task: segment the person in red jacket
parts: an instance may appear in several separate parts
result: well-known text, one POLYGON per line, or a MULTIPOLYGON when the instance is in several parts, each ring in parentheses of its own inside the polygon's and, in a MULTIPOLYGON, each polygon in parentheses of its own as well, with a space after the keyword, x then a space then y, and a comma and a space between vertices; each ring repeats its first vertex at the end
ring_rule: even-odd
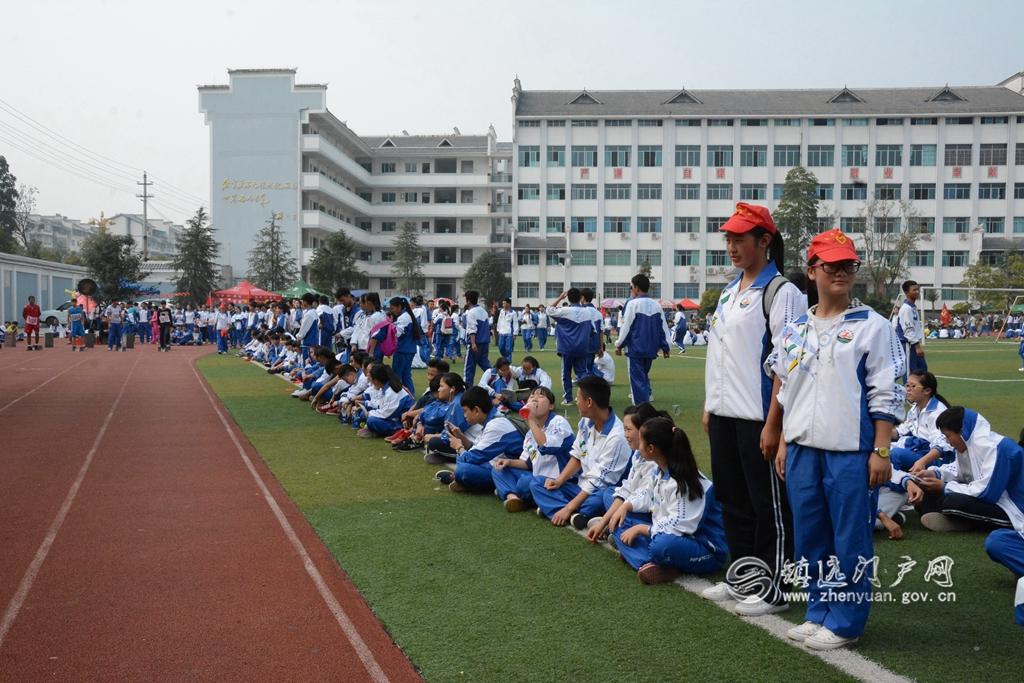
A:
POLYGON ((41 310, 37 304, 34 296, 29 296, 27 305, 23 309, 24 328, 26 337, 27 347, 27 351, 38 350, 42 348, 39 343, 39 330, 41 310), (33 345, 32 338, 33 332, 35 336, 35 344, 33 345))

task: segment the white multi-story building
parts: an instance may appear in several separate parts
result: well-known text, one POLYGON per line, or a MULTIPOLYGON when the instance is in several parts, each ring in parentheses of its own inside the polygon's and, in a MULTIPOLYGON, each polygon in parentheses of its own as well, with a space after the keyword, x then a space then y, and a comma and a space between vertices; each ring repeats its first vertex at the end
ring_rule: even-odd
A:
MULTIPOLYGON (((50 216, 33 214, 29 216, 31 239, 38 241, 42 247, 53 249, 59 252, 79 252, 84 240, 101 228, 113 235, 130 235, 135 241, 136 247, 141 251, 143 247, 143 216, 139 214, 116 214, 110 217, 83 221, 69 218, 58 214, 50 216)), ((157 259, 174 257, 177 253, 177 242, 184 227, 167 220, 150 218, 146 233, 149 256, 157 259)))
POLYGON ((816 90, 524 91, 516 78, 513 90, 514 125, 513 290, 517 304, 548 302, 569 285, 593 287, 601 297, 626 298, 630 278, 645 261, 651 265, 656 297, 696 299, 706 288, 723 286, 733 273, 719 228, 740 200, 776 207, 787 171, 800 164, 816 174, 823 217, 816 228, 839 227, 863 240, 866 213, 876 218, 875 230, 897 230, 901 221, 912 217, 923 234, 908 259, 910 277, 941 290, 940 304, 965 298, 959 286, 966 266, 979 261, 993 263, 1024 247, 1024 74, 1016 74, 997 86, 816 90))
POLYGON ((31 239, 38 242, 42 247, 54 250, 58 252, 70 253, 79 251, 85 238, 95 233, 95 226, 83 221, 76 220, 59 214, 53 215, 43 215, 31 214, 29 218, 31 239))
POLYGON ((148 226, 148 230, 143 230, 144 222, 142 214, 115 214, 106 220, 106 229, 109 234, 120 236, 130 236, 134 239, 135 245, 141 252, 145 246, 145 252, 150 259, 168 259, 174 257, 177 253, 177 241, 180 237, 184 227, 167 220, 148 218, 145 222, 148 226))
POLYGON ((358 266, 368 274, 367 287, 384 295, 397 293, 392 268, 395 237, 402 224, 409 221, 419 229, 424 281, 420 290, 438 296, 456 297, 461 292, 463 275, 474 259, 490 249, 509 256, 512 222, 512 145, 498 143, 493 127, 486 135, 462 135, 457 129, 446 135, 359 136, 326 108, 326 85, 296 85, 294 69, 229 70, 229 85, 200 86, 200 109, 205 113, 211 140, 211 221, 224 248, 222 254, 237 276, 244 274, 256 231, 273 217, 282 227, 301 268, 306 269, 316 248, 332 233, 343 230, 357 245, 358 266))

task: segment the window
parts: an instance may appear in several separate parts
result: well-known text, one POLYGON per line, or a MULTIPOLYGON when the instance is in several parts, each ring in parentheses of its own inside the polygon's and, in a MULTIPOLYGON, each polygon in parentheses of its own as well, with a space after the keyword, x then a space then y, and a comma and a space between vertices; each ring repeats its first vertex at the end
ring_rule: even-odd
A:
POLYGON ((696 200, 700 199, 699 192, 700 185, 695 183, 680 183, 675 185, 674 196, 675 200, 696 200))
POLYGON ((630 295, 630 283, 626 282, 606 282, 604 286, 604 296, 612 298, 627 299, 630 295))
POLYGON ((695 300, 699 298, 699 287, 698 283, 675 283, 673 287, 673 296, 675 299, 688 298, 695 300))
POLYGON ((969 116, 965 116, 961 117, 945 117, 945 125, 973 125, 974 121, 973 117, 969 116))
POLYGON ((979 199, 996 199, 1001 200, 1006 198, 1006 187, 1004 183, 979 183, 979 199))
POLYGON ((546 233, 551 234, 559 234, 564 232, 565 222, 564 217, 547 217, 546 222, 546 233))
POLYGON ((933 117, 916 117, 911 119, 911 125, 914 126, 925 125, 932 126, 937 125, 937 118, 933 117))
POLYGON ((708 119, 708 126, 713 127, 731 127, 735 124, 732 119, 708 119))
POLYGON ((982 116, 980 123, 983 125, 1004 124, 1008 123, 1008 116, 982 116))
POLYGON ((741 166, 748 167, 762 167, 767 165, 767 147, 763 145, 743 145, 741 148, 741 166))
POLYGON ((638 127, 662 127, 663 123, 662 119, 639 119, 637 122, 638 127))
POLYGON ((676 119, 676 126, 683 127, 700 127, 701 123, 701 119, 676 119))
POLYGON ((396 228, 396 222, 392 221, 385 221, 381 223, 381 232, 395 232, 396 228))
POLYGON ((830 184, 818 184, 816 188, 816 195, 818 199, 824 201, 833 199, 834 185, 830 184))
POLYGON ((731 167, 733 164, 733 147, 726 145, 709 145, 707 149, 707 155, 708 165, 712 167, 731 167))
POLYGON ((932 267, 934 264, 934 253, 931 251, 910 251, 908 254, 908 265, 911 267, 932 267))
POLYGON ((661 217, 638 217, 637 230, 638 233, 662 233, 661 217))
POLYGON ((547 146, 547 167, 565 167, 565 146, 547 146))
POLYGON ((967 267, 969 251, 942 251, 942 267, 967 267))
POLYGON ((561 282, 547 282, 545 286, 545 299, 552 300, 556 298, 560 295, 564 288, 561 282))
POLYGON ((571 198, 575 200, 596 199, 597 195, 596 184, 572 184, 571 189, 571 198))
POLYGON ((874 232, 878 234, 896 234, 899 232, 900 218, 896 217, 876 217, 874 220, 874 232))
POLYGON ((699 230, 699 217, 674 217, 674 233, 697 233, 699 230))
POLYGON ((517 265, 523 266, 524 265, 539 265, 540 261, 539 250, 517 250, 517 265))
POLYGON ((396 162, 381 162, 381 174, 391 174, 396 173, 396 162))
POLYGON ((388 277, 380 277, 379 280, 379 289, 386 290, 391 290, 395 288, 395 279, 388 277))
POLYGON ((605 166, 612 167, 628 167, 630 164, 630 146, 605 146, 605 166))
POLYGON ((396 192, 381 192, 381 203, 395 203, 396 199, 396 192))
POLYGON ((902 166, 902 145, 886 145, 876 145, 876 158, 875 162, 876 166, 902 166))
POLYGON ((980 145, 979 158, 979 164, 983 166, 1005 166, 1007 161, 1007 145, 1000 143, 984 143, 980 145))
POLYGON ((474 226, 472 219, 462 219, 460 222, 460 232, 465 234, 469 234, 473 233, 474 226))
POLYGON ((537 298, 539 294, 539 285, 535 282, 519 282, 517 285, 517 298, 537 298))
POLYGON ((779 119, 775 119, 775 125, 785 127, 800 127, 800 119, 794 118, 781 118, 779 119))
POLYGON ((551 128, 558 127, 565 127, 566 123, 565 120, 558 119, 558 120, 546 120, 547 127, 551 128))
POLYGON ((582 217, 572 216, 570 223, 570 232, 579 233, 596 233, 596 217, 582 217))
POLYGON ((517 228, 519 232, 526 233, 539 233, 539 217, 520 216, 518 219, 517 228))
POLYGON ((875 189, 875 198, 879 200, 901 200, 901 185, 897 184, 876 184, 875 189))
POLYGON ((867 166, 867 145, 842 145, 842 165, 845 167, 854 167, 867 166))
POLYGON ((539 184, 522 183, 518 187, 518 200, 524 200, 539 199, 539 184))
POLYGON ((1015 183, 1014 188, 1014 199, 1024 199, 1024 183, 1015 183))
POLYGON ((812 222, 814 233, 818 233, 826 231, 834 227, 835 221, 829 216, 824 217, 816 217, 812 222))
POLYGON ((630 199, 631 195, 631 188, 630 184, 605 184, 605 199, 630 199))
POLYGON ((808 145, 808 167, 827 167, 834 166, 834 145, 808 145))
POLYGON ((699 265, 699 250, 674 250, 674 266, 695 266, 699 265))
POLYGON ((768 119, 760 119, 757 118, 753 119, 741 119, 741 126, 752 127, 766 127, 768 124, 768 119))
POLYGON ((597 127, 597 121, 592 119, 584 120, 575 119, 571 121, 571 127, 597 127))
POLYGON ((405 203, 418 203, 419 197, 418 192, 401 192, 402 201, 405 203))
POLYGON ((404 162, 404 173, 417 173, 417 164, 414 162, 404 162))
POLYGON ((474 203, 474 190, 461 190, 460 195, 460 203, 474 203))
POLYGON ((1015 149, 1015 165, 1019 166, 1024 165, 1024 143, 1017 143, 1015 149))
POLYGON ((539 146, 520 146, 518 149, 518 163, 519 167, 538 167, 540 156, 539 146))
POLYGON ((943 233, 948 234, 962 234, 970 232, 970 221, 969 217, 943 217, 943 233))
POLYGON ((840 199, 845 200, 865 200, 867 196, 866 190, 867 186, 865 184, 851 183, 845 183, 841 185, 841 190, 840 199))
POLYGON ((677 145, 675 148, 675 165, 678 167, 700 167, 700 145, 677 145))
POLYGON ((637 265, 640 266, 646 263, 652 266, 661 266, 661 260, 662 254, 661 250, 637 250, 637 265))
POLYGON ((604 233, 626 233, 630 232, 630 217, 605 217, 604 222, 604 233))
POLYGON ((876 118, 875 122, 877 126, 901 126, 905 123, 903 118, 876 118))
POLYGON ((730 184, 707 184, 707 200, 732 200, 732 190, 733 186, 730 184))
POLYGON ((909 198, 913 200, 928 200, 935 199, 935 183, 911 183, 909 186, 909 198))
POLYGON ((944 166, 970 166, 972 163, 972 144, 947 144, 944 148, 944 166))
POLYGON ((565 200, 565 184, 547 184, 546 197, 549 200, 565 200))
POLYGON ((910 166, 936 166, 936 145, 932 144, 911 144, 910 161, 910 166))
POLYGON ((864 217, 844 217, 840 219, 840 227, 843 232, 849 234, 859 234, 865 232, 866 220, 864 217))
POLYGON ((474 162, 471 160, 462 160, 460 163, 460 169, 461 173, 473 173, 474 169, 474 162))
POLYGON ((518 123, 518 127, 523 128, 532 128, 539 127, 540 123, 538 120, 519 120, 518 123))
POLYGON ((809 120, 809 126, 820 127, 831 127, 835 125, 835 119, 831 118, 813 118, 809 120))
POLYGON ((731 260, 725 250, 708 250, 707 255, 707 266, 727 266, 731 265, 731 260))
POLYGON ((868 125, 868 119, 864 118, 852 118, 843 120, 843 125, 850 127, 864 127, 868 125))
MULTIPOLYGON (((452 264, 456 263, 456 254, 457 250, 454 248, 437 248, 434 250, 435 254, 435 263, 444 264, 452 264)), ((536 255, 536 251, 532 252, 536 255)))
POLYGON ((381 250, 381 262, 384 263, 393 262, 395 255, 395 250, 381 250))
POLYGON ((910 230, 922 234, 934 234, 935 230, 935 221, 933 217, 917 217, 910 219, 910 230))
POLYGON ((604 252, 604 266, 615 266, 619 265, 623 266, 627 266, 631 265, 629 250, 612 250, 606 249, 604 252))
POLYGON ((729 219, 726 217, 708 217, 706 220, 706 232, 711 233, 719 233, 721 227, 729 219))
POLYGON ((773 147, 774 165, 777 167, 794 167, 800 165, 800 145, 777 145, 773 147))
POLYGON ((945 183, 943 187, 944 191, 943 194, 945 199, 970 199, 970 183, 945 183))
POLYGON ((1004 252, 981 251, 979 254, 978 263, 993 267, 1001 267, 1005 265, 1006 257, 1004 252))
POLYGON ((662 185, 658 183, 650 183, 652 184, 642 183, 637 186, 638 191, 637 196, 638 199, 647 199, 658 200, 662 199, 662 185))
POLYGON ((1024 217, 1013 217, 1013 233, 1017 234, 1024 233, 1024 217))
POLYGON ((474 258, 474 254, 473 249, 469 248, 460 249, 460 261, 463 263, 472 263, 474 258))
POLYGON ((740 200, 765 200, 767 189, 765 184, 741 184, 740 189, 740 200))
POLYGON ((608 119, 605 123, 606 127, 632 127, 632 119, 608 119))
POLYGON ((983 228, 983 232, 987 234, 1001 234, 1005 232, 1005 219, 1002 217, 983 217, 979 219, 983 228))
POLYGON ((564 265, 560 250, 545 250, 545 264, 548 266, 560 266, 564 265))
POLYGON ((596 258, 597 250, 573 250, 571 253, 571 261, 573 266, 595 266, 597 263, 596 258))
POLYGON ((573 167, 597 167, 597 146, 578 146, 574 145, 571 149, 571 162, 573 167))
POLYGON ((640 167, 660 167, 662 164, 662 147, 659 145, 640 145, 638 148, 638 159, 640 167))

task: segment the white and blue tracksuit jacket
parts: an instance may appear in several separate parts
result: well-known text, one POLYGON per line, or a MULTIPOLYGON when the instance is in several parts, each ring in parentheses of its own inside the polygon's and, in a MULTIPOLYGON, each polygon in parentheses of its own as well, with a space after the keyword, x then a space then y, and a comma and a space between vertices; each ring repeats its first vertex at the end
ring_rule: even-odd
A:
POLYGON ((645 486, 649 478, 657 468, 657 463, 644 459, 638 451, 632 451, 630 461, 629 473, 614 491, 613 497, 628 501, 633 494, 645 486))
POLYGON ((576 304, 567 306, 557 307, 552 306, 547 309, 547 315, 557 321, 556 332, 556 349, 558 354, 562 356, 587 356, 590 352, 593 334, 597 334, 593 313, 596 309, 576 304))
POLYGON ((514 376, 519 382, 530 381, 535 381, 540 387, 552 388, 552 380, 549 374, 540 368, 536 368, 533 373, 528 374, 519 366, 513 366, 512 371, 514 376))
POLYGON ((916 306, 908 299, 903 301, 893 322, 897 335, 901 342, 911 345, 922 342, 924 337, 923 330, 923 323, 918 313, 916 306))
POLYGON ((465 326, 467 337, 471 342, 475 338, 476 345, 489 344, 491 333, 491 325, 489 316, 482 306, 476 305, 465 313, 466 324, 465 326))
POLYGON ((898 440, 894 443, 894 447, 911 448, 915 445, 912 441, 927 442, 929 448, 934 448, 943 453, 948 453, 954 451, 942 433, 935 425, 937 417, 947 409, 938 399, 933 397, 929 401, 924 410, 919 410, 916 404, 911 405, 903 422, 897 427, 896 432, 898 440))
POLYGON ((506 418, 495 409, 489 415, 482 432, 471 448, 462 452, 458 457, 458 462, 479 465, 487 464, 497 458, 517 459, 521 456, 523 449, 524 437, 510 420, 506 418))
POLYGON ((528 463, 534 476, 553 479, 557 478, 564 467, 568 463, 575 436, 569 423, 564 417, 552 412, 549 416, 544 429, 546 441, 545 446, 539 446, 532 432, 528 431, 524 438, 522 454, 520 458, 528 463))
POLYGON ((628 356, 635 358, 656 358, 660 350, 667 353, 670 349, 671 337, 666 320, 658 302, 646 295, 626 302, 619 334, 615 344, 617 348, 626 348, 628 356))
POLYGON ((407 404, 411 402, 412 398, 408 391, 403 388, 397 391, 387 384, 380 394, 367 400, 365 406, 368 410, 368 417, 375 417, 387 420, 395 419, 400 416, 403 403, 407 404))
POLYGON ((704 495, 691 501, 686 491, 680 491, 676 481, 668 472, 656 467, 644 480, 644 485, 632 494, 628 500, 634 512, 651 514, 650 534, 652 538, 659 534, 668 534, 676 536, 693 536, 710 545, 712 551, 720 553, 728 550, 720 510, 714 497, 712 482, 701 474, 700 479, 704 495))
POLYGON ((579 484, 581 489, 591 495, 603 488, 619 484, 630 461, 631 450, 626 442, 622 421, 612 412, 600 432, 595 429, 592 421, 586 418, 580 419, 576 438, 572 447, 571 455, 581 461, 579 484))

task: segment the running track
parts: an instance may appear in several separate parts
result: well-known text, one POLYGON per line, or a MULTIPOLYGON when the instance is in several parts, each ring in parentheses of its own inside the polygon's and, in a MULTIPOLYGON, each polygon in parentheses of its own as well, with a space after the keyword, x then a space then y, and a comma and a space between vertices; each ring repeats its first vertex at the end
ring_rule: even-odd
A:
POLYGON ((7 348, 0 350, 0 681, 91 679, 414 681, 418 675, 192 366, 196 358, 210 350, 177 348, 164 355, 150 346, 125 353, 110 353, 104 348, 77 355, 62 344, 39 353, 7 348))

